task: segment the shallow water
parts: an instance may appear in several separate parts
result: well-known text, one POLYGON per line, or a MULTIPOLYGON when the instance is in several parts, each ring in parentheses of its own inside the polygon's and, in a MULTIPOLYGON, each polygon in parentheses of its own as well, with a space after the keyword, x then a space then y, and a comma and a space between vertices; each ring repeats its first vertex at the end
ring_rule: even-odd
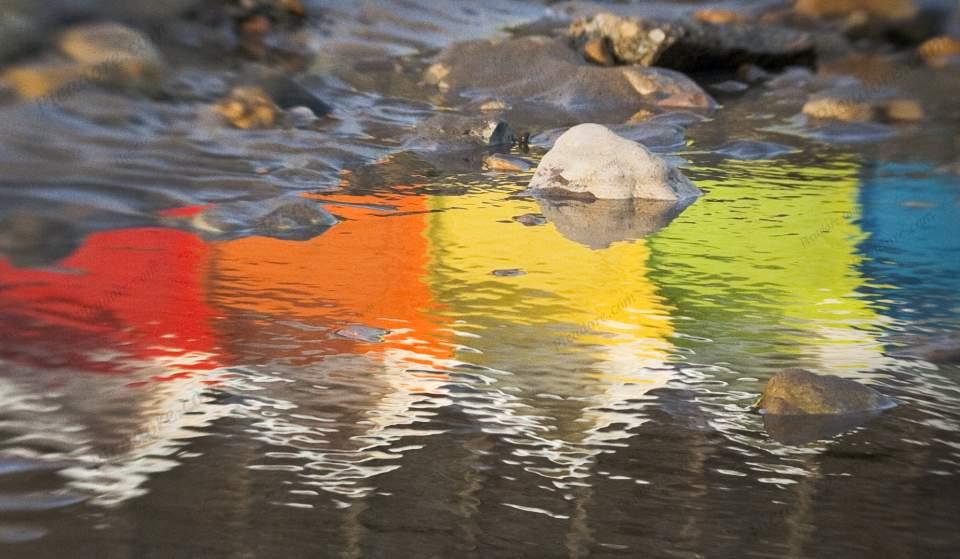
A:
MULTIPOLYGON (((793 115, 759 94, 731 100, 712 120, 689 125, 686 142, 653 146, 686 161, 685 171, 707 194, 668 223, 632 207, 538 202, 522 194, 529 176, 434 167, 397 156, 363 168, 397 147, 397 134, 433 111, 428 100, 388 96, 395 83, 362 90, 326 74, 311 87, 338 101, 335 116, 314 129, 244 133, 205 123, 201 107, 136 101, 112 93, 67 100, 36 121, 36 105, 3 106, 0 153, 3 207, 67 219, 76 229, 73 252, 54 245, 0 261, 0 557, 60 557, 66 549, 81 557, 659 557, 952 557, 960 544, 955 528, 960 468, 960 370, 927 362, 909 350, 960 328, 960 182, 935 170, 949 159, 956 120, 899 132, 881 143, 837 143, 775 130, 793 115), (789 365, 859 379, 896 398, 897 408, 847 425, 776 424, 748 410, 769 375, 789 365), (326 232, 305 242, 261 237, 209 240, 169 224, 212 203, 262 198, 282 192, 307 192, 341 220, 326 232), (739 160, 710 153, 733 139, 779 142, 790 148, 772 159, 739 160)), ((403 33, 382 22, 393 34, 379 42, 391 55, 402 54, 403 33)), ((437 47, 445 40, 423 32, 418 48, 437 47)))

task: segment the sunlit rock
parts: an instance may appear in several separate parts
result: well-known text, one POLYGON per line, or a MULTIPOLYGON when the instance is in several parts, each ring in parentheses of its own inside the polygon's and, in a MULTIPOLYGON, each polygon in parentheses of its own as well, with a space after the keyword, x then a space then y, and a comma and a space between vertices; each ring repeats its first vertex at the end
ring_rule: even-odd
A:
POLYGON ((691 203, 693 199, 679 202, 660 200, 594 200, 556 199, 544 198, 536 200, 543 215, 565 238, 593 249, 604 249, 616 242, 636 240, 647 236, 665 227, 691 203))
POLYGON ((189 224, 193 229, 206 237, 217 239, 228 239, 252 236, 261 236, 292 240, 307 240, 322 233, 337 223, 337 219, 316 202, 297 196, 282 196, 271 200, 227 203, 218 205, 192 218, 189 224))
POLYGON ((543 157, 529 185, 533 193, 570 195, 590 199, 639 199, 675 201, 695 198, 702 193, 677 169, 668 165, 666 161, 637 143, 619 136, 604 126, 595 124, 582 124, 572 128, 559 137, 550 151, 543 157))
POLYGON ((868 412, 886 409, 893 405, 892 399, 867 386, 845 378, 829 375, 820 375, 801 369, 787 369, 776 374, 769 379, 760 398, 755 406, 765 415, 831 415, 868 412))

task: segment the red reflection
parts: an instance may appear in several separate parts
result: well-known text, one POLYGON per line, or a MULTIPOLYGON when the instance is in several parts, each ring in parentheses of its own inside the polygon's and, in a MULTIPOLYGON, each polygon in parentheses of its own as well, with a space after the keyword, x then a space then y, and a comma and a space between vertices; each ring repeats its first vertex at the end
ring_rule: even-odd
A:
POLYGON ((207 248, 199 238, 185 232, 167 229, 144 228, 105 232, 91 235, 80 249, 61 263, 62 271, 17 269, 0 259, 0 358, 43 367, 66 368, 105 373, 128 373, 149 365, 161 365, 166 372, 153 380, 170 380, 219 365, 218 350, 210 325, 214 312, 207 306, 202 279, 205 274, 207 248))

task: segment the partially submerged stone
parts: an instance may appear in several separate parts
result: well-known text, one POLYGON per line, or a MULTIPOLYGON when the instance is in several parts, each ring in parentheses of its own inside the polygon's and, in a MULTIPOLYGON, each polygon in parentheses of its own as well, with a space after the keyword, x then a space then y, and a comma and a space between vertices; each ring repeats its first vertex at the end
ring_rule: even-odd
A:
POLYGON ((220 204, 192 218, 190 224, 193 229, 205 236, 216 239, 230 239, 251 236, 260 236, 294 240, 307 240, 322 233, 337 223, 337 219, 316 202, 299 196, 283 196, 267 200, 220 204))
POLYGON ((832 415, 869 412, 889 408, 894 404, 892 399, 869 387, 852 380, 830 375, 819 375, 802 369, 792 368, 779 372, 769 379, 760 398, 755 405, 764 415, 832 415))
POLYGON ((235 127, 243 129, 261 129, 275 126, 280 110, 263 88, 256 86, 238 86, 231 90, 227 96, 214 105, 214 110, 235 127))
POLYGON ((532 192, 546 195, 557 194, 592 199, 643 199, 677 201, 695 198, 702 194, 679 170, 667 164, 665 160, 637 143, 619 136, 604 126, 596 124, 582 124, 572 128, 559 137, 550 151, 543 157, 529 185, 532 192))
POLYGON ((815 57, 815 41, 811 35, 803 31, 770 25, 737 21, 707 22, 695 19, 673 20, 619 16, 608 13, 601 13, 587 19, 578 20, 571 25, 569 33, 575 45, 579 48, 602 41, 609 45, 613 56, 620 63, 662 67, 685 71, 711 70, 721 68, 735 69, 746 62, 771 67, 781 67, 792 64, 811 64, 815 57))

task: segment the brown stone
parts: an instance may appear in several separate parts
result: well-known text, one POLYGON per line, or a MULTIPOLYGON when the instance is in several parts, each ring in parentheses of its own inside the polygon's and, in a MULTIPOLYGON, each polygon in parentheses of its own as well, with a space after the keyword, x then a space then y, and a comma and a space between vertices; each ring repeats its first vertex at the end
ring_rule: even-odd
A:
POLYGON ((892 400, 871 388, 852 380, 830 375, 819 375, 802 369, 792 368, 779 372, 769 379, 760 398, 755 406, 764 414, 777 415, 804 415, 808 414, 829 415, 866 412, 884 409, 892 405, 892 400))

